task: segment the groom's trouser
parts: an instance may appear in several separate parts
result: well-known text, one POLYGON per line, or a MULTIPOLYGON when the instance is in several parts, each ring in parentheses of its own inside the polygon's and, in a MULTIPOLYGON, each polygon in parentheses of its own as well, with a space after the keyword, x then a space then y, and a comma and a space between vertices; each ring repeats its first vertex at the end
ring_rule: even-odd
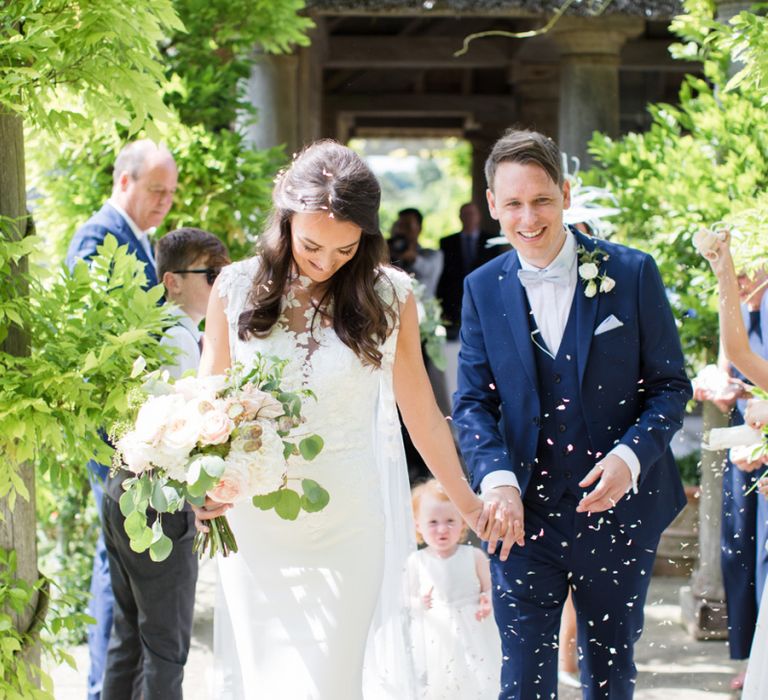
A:
POLYGON ((503 658, 500 700, 529 700, 557 698, 558 636, 561 609, 571 586, 577 613, 577 638, 583 695, 586 700, 629 700, 633 695, 636 673, 632 648, 642 632, 644 605, 656 548, 639 547, 631 541, 631 532, 624 535, 614 517, 605 513, 589 516, 575 512, 577 499, 567 492, 556 505, 545 507, 524 501, 526 542, 523 548, 514 546, 507 561, 502 563, 496 554, 491 558, 494 598, 494 612, 501 635, 503 658))
POLYGON ((115 604, 113 628, 109 644, 101 700, 131 700, 137 696, 133 689, 135 683, 142 700, 181 700, 183 672, 190 646, 195 590, 198 568, 196 555, 191 551, 195 532, 193 512, 187 511, 163 515, 163 531, 173 542, 173 549, 168 558, 161 562, 153 562, 146 551, 139 555, 130 548, 130 541, 124 530, 124 518, 115 500, 106 494, 103 503, 103 524, 115 604))

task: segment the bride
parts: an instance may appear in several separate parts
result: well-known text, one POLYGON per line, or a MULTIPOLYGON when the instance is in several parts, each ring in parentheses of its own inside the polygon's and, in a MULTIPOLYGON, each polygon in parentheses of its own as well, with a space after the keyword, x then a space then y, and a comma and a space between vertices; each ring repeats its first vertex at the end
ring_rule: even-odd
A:
MULTIPOLYGON (((214 622, 214 698, 223 699, 354 700, 380 698, 403 700, 417 697, 407 633, 408 613, 402 577, 407 557, 413 546, 408 481, 397 415, 398 406, 415 445, 471 527, 494 541, 501 535, 522 539, 522 527, 492 501, 484 503, 471 491, 463 475, 448 424, 435 403, 422 360, 416 308, 408 275, 382 264, 386 247, 377 222, 381 191, 373 174, 354 151, 326 140, 308 147, 279 178, 273 193, 274 210, 268 228, 261 237, 259 255, 225 268, 217 279, 207 313, 201 374, 222 374, 234 361, 248 367, 256 352, 289 360, 282 378, 289 389, 310 388, 318 400, 305 402, 306 430, 324 437, 325 447, 314 461, 291 465, 288 478, 316 478, 330 493, 330 504, 319 513, 302 513, 294 522, 283 521, 272 511, 261 511, 248 504, 236 505, 227 513, 240 550, 219 562, 219 585, 214 622)), ((199 525, 229 508, 209 501, 204 509, 196 509, 199 525)))

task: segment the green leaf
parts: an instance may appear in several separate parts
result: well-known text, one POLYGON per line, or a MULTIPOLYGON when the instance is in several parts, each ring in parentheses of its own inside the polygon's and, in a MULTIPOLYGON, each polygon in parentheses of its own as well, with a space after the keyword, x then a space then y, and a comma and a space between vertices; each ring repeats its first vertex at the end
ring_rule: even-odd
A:
POLYGON ((150 499, 150 504, 158 513, 166 512, 168 508, 168 502, 164 491, 164 487, 161 479, 154 482, 150 499))
POLYGON ((263 510, 269 510, 274 508, 280 500, 281 498, 282 489, 263 495, 257 495, 252 498, 252 502, 254 506, 263 510))
POLYGON ((168 558, 172 550, 172 542, 168 537, 163 534, 160 538, 155 541, 153 541, 149 547, 149 552, 151 560, 155 562, 161 562, 168 558))
POLYGON ((275 505, 275 510, 278 516, 286 520, 296 520, 301 509, 301 500, 299 494, 295 491, 286 488, 280 491, 280 498, 275 505))
POLYGON ((303 495, 301 499, 301 507, 308 512, 317 512, 323 509, 328 505, 330 498, 329 492, 321 486, 316 481, 308 479, 303 479, 301 483, 302 485, 303 495))
POLYGON ((120 496, 119 503, 120 510, 124 517, 127 517, 136 510, 136 505, 134 501, 133 493, 130 491, 126 491, 120 496))
POLYGON ((130 546, 133 551, 137 553, 142 553, 148 549, 152 543, 153 539, 153 533, 151 528, 145 526, 145 527, 139 536, 130 539, 130 546))
POLYGON ((129 514, 126 518, 124 524, 124 528, 126 533, 131 540, 139 538, 147 528, 146 523, 146 515, 136 510, 129 514))
POLYGON ((318 435, 313 435, 301 440, 299 444, 299 450, 303 458, 308 461, 313 460, 321 451, 323 449, 324 443, 323 439, 318 435))

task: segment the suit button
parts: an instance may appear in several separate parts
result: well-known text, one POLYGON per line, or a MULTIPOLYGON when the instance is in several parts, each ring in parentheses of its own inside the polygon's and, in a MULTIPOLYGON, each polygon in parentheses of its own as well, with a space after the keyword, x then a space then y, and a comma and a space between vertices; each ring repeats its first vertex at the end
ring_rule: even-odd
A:
POLYGON ((566 430, 566 425, 564 424, 560 424, 558 427, 558 429, 560 433, 564 433, 566 430))
POLYGON ((570 450, 567 448, 569 447, 565 447, 563 448, 562 449, 562 453, 565 457, 566 456, 570 453, 570 450))
POLYGON ((557 385, 558 384, 561 382, 561 376, 558 374, 557 373, 554 377, 554 381, 557 385))
POLYGON ((572 473, 570 471, 566 471, 565 473, 564 471, 564 478, 568 479, 569 481, 572 477, 572 473))

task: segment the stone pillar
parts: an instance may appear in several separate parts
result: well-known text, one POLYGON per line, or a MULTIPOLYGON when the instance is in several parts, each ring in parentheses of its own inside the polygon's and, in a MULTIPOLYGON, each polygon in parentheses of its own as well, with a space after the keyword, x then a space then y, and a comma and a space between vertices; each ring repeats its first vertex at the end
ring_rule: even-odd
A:
MULTIPOLYGON (((699 562, 691 577, 689 586, 681 588, 680 595, 682 622, 695 639, 727 639, 727 618, 724 589, 720 564, 720 541, 723 473, 726 451, 715 452, 702 450, 701 475, 701 492, 699 509, 699 562)), ((724 427, 728 425, 728 416, 724 414, 710 401, 703 404, 703 430, 705 434, 713 428, 724 427)))
POLYGON ((309 33, 310 45, 299 50, 298 55, 299 60, 298 73, 298 130, 299 146, 305 145, 323 137, 332 137, 330 133, 323 133, 322 117, 323 111, 323 65, 327 50, 327 32, 324 17, 314 17, 315 27, 309 33))
POLYGON ((256 122, 246 125, 246 137, 250 145, 258 149, 264 149, 284 144, 289 155, 299 149, 301 140, 298 121, 298 74, 299 60, 297 55, 270 55, 257 51, 254 63, 246 87, 249 102, 257 108, 256 122))
POLYGON ((588 168, 592 162, 586 148, 595 130, 614 137, 619 135, 619 53, 626 40, 640 35, 644 29, 644 19, 616 16, 602 18, 589 18, 567 17, 560 20, 552 30, 552 37, 559 47, 561 56, 558 119, 558 145, 567 155, 579 157, 582 169, 588 168))
POLYGON ((494 138, 490 134, 486 135, 473 134, 469 139, 472 149, 472 201, 479 207, 482 216, 481 227, 486 232, 496 232, 499 228, 498 222, 492 219, 488 209, 486 193, 487 187, 484 169, 485 163, 494 142, 494 138))

